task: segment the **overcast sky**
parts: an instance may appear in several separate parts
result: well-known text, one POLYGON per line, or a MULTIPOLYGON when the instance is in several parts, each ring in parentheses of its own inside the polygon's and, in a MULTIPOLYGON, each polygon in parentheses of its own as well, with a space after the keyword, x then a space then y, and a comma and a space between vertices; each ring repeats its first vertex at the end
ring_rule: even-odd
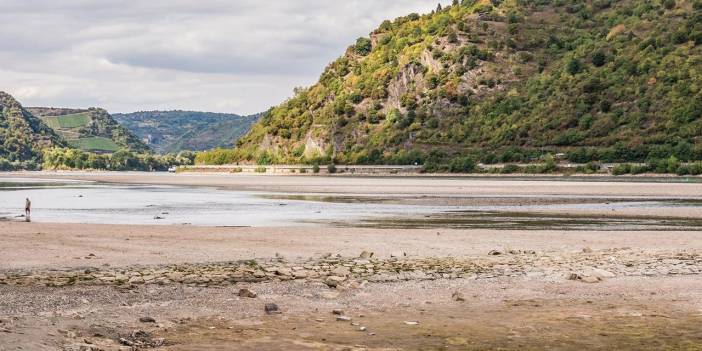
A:
POLYGON ((24 106, 85 107, 103 107, 112 112, 128 112, 159 109, 181 109, 248 114, 263 111, 291 96, 294 87, 313 85, 327 64, 340 55, 358 36, 366 36, 384 20, 414 12, 425 13, 436 7, 437 0, 366 0, 344 1, 320 0, 49 0, 0 0, 0 90, 13 94, 24 106))

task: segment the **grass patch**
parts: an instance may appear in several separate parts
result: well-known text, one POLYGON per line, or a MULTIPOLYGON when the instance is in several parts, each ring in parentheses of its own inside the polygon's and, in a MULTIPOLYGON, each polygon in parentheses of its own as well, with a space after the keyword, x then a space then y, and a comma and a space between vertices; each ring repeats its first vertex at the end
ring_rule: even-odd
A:
POLYGON ((60 126, 60 128, 64 128, 68 129, 84 127, 89 123, 91 119, 89 113, 81 113, 56 117, 57 121, 60 126))
POLYGON ((118 150, 119 146, 113 141, 109 139, 102 137, 92 137, 88 138, 83 138, 76 140, 69 141, 73 146, 82 150, 97 151, 104 151, 113 152, 118 150))
POLYGON ((41 118, 49 127, 55 130, 59 131, 63 129, 75 129, 83 127, 89 124, 91 120, 90 114, 86 112, 82 113, 60 116, 46 116, 41 118))

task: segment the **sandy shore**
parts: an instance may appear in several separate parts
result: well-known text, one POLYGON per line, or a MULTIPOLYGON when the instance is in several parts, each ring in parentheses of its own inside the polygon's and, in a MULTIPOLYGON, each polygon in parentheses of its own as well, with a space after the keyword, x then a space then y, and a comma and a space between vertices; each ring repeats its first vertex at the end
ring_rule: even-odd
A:
POLYGON ((94 267, 106 264, 117 266, 217 262, 274 257, 278 254, 290 258, 304 258, 330 253, 350 257, 358 256, 363 250, 373 252, 379 257, 387 257, 400 252, 414 258, 435 257, 461 257, 482 256, 493 250, 535 250, 541 252, 574 252, 589 248, 599 250, 626 247, 645 250, 674 250, 702 248, 702 232, 621 231, 518 231, 423 229, 401 230, 390 229, 314 227, 262 228, 217 228, 170 226, 91 225, 87 224, 51 224, 0 222, 0 270, 64 267, 94 267))
MULTIPOLYGON (((0 222, 0 350, 233 350, 527 350, 532 349, 583 350, 702 349, 702 231, 569 230, 421 229, 383 229, 325 225, 277 228, 209 228, 186 226, 139 226, 0 222), (264 304, 275 303, 280 313, 265 313, 264 304), (255 298, 241 293, 241 288, 256 294, 255 298)), ((702 184, 630 183, 408 178, 372 178, 118 174, 41 174, 40 177, 90 180, 136 184, 160 184, 221 187, 251 191, 423 197, 431 203, 440 203, 450 196, 503 196, 499 203, 514 201, 540 202, 543 196, 573 197, 657 197, 669 199, 694 199, 702 197, 702 184)), ((696 218, 700 215, 666 207, 673 219, 696 218)), ((655 208, 626 213, 631 216, 656 217, 655 208)))

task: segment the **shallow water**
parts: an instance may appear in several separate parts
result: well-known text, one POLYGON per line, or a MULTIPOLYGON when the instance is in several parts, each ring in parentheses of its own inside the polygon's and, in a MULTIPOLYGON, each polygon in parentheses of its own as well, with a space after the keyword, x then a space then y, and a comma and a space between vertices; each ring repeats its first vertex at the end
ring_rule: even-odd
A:
POLYGON ((203 187, 134 185, 119 185, 78 181, 15 179, 7 178, 0 181, 0 220, 22 220, 25 197, 31 198, 33 204, 32 221, 50 223, 147 224, 214 226, 252 226, 256 227, 325 224, 382 228, 432 228, 530 230, 702 230, 702 220, 689 219, 641 218, 586 216, 565 215, 568 210, 618 211, 628 209, 649 209, 692 207, 702 211, 702 200, 696 199, 619 197, 561 196, 479 196, 475 197, 375 196, 371 194, 354 195, 265 193, 235 191, 203 187))
POLYGON ((353 221, 364 218, 405 215, 409 216, 440 211, 446 209, 432 207, 358 203, 331 203, 296 200, 271 199, 256 193, 222 190, 211 188, 163 186, 110 185, 88 182, 37 181, 5 179, 0 185, 0 218, 22 220, 25 198, 30 198, 32 202, 32 222, 64 223, 196 225, 201 226, 280 226, 331 221, 353 221))

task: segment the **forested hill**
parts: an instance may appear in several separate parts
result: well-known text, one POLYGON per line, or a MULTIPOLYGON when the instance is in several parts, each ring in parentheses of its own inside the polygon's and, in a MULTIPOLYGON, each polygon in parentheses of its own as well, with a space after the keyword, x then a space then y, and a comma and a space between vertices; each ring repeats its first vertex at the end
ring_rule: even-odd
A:
POLYGON ((111 153, 121 149, 139 153, 150 152, 149 148, 137 137, 128 130, 115 121, 111 115, 103 109, 98 108, 82 109, 33 107, 27 108, 31 113, 40 118, 50 127, 64 138, 72 147, 86 151, 102 153, 111 153))
POLYGON ((34 116, 26 110, 11 96, 4 92, 0 92, 0 170, 23 169, 36 169, 40 167, 42 162, 42 149, 54 146, 65 146, 65 141, 38 118, 34 116))
POLYGON ((125 114, 115 114, 114 117, 124 126, 144 140, 156 151, 160 153, 175 153, 185 150, 196 151, 207 150, 219 147, 232 147, 239 138, 248 132, 253 124, 259 119, 260 115, 242 116, 230 114, 188 111, 148 111, 125 114))
POLYGON ((288 163, 329 161, 332 157, 336 163, 386 163, 443 162, 454 157, 470 155, 485 162, 514 162, 528 160, 546 152, 565 152, 572 161, 624 161, 676 156, 680 159, 702 158, 702 6, 701 0, 600 0, 586 1, 504 0, 482 1, 465 0, 424 15, 414 14, 384 22, 367 38, 360 38, 343 56, 329 65, 313 87, 297 91, 294 97, 269 111, 233 151, 200 154, 199 162, 228 162, 244 160, 262 163, 288 163))

